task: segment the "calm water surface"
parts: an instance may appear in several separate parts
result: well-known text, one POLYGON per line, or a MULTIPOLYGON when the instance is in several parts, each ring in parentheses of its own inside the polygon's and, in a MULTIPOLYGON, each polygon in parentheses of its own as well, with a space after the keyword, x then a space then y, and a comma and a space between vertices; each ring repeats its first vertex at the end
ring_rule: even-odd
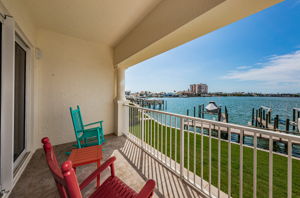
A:
MULTIPOLYGON (((175 113, 182 114, 186 115, 188 109, 190 117, 194 115, 194 106, 196 106, 196 117, 198 114, 198 106, 202 104, 207 105, 210 101, 214 101, 217 105, 222 106, 222 112, 224 112, 224 107, 226 106, 228 110, 229 118, 229 122, 234 124, 247 125, 251 122, 252 112, 252 108, 258 109, 261 106, 266 106, 272 108, 272 117, 279 115, 280 120, 285 120, 288 118, 292 121, 292 109, 296 107, 296 108, 300 108, 300 98, 280 97, 192 97, 190 98, 161 98, 167 101, 167 107, 165 111, 175 113)), ((285 144, 281 142, 274 142, 274 151, 287 154, 287 149, 285 144)), ((268 140, 262 139, 258 139, 258 147, 268 149, 268 140)), ((293 155, 299 157, 300 157, 300 145, 293 145, 293 155)), ((244 143, 251 146, 253 145, 253 137, 245 137, 244 143)), ((212 115, 207 115, 206 113, 205 118, 207 119, 216 120, 218 116, 212 115)), ((232 141, 237 143, 239 138, 238 135, 232 135, 232 141)), ((284 127, 283 125, 280 127, 284 127)))
MULTIPOLYGON (((224 113, 224 107, 226 106, 228 110, 229 118, 229 122, 237 124, 246 125, 251 121, 252 111, 252 107, 257 109, 261 106, 266 106, 272 108, 272 117, 278 114, 280 119, 283 120, 288 119, 286 118, 292 119, 292 109, 295 107, 300 108, 300 98, 276 97, 192 97, 190 98, 163 98, 167 103, 167 107, 166 111, 174 113, 177 113, 186 115, 188 109, 189 109, 190 115, 193 116, 193 107, 196 106, 196 115, 198 115, 198 105, 204 104, 206 106, 210 101, 214 101, 217 105, 222 106, 222 110, 224 113)), ((204 115, 208 119, 216 119, 216 116, 204 115)))

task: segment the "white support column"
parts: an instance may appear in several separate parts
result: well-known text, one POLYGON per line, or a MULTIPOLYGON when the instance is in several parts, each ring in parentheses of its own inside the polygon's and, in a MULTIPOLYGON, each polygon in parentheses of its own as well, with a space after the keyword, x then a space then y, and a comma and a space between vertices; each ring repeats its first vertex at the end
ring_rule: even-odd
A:
POLYGON ((119 136, 123 135, 123 134, 128 132, 129 126, 129 108, 123 105, 127 103, 125 95, 125 71, 126 69, 119 67, 116 68, 117 72, 117 116, 117 127, 116 135, 119 136))
POLYGON ((126 69, 119 67, 117 69, 117 97, 118 101, 124 101, 126 100, 125 95, 125 71, 126 69))

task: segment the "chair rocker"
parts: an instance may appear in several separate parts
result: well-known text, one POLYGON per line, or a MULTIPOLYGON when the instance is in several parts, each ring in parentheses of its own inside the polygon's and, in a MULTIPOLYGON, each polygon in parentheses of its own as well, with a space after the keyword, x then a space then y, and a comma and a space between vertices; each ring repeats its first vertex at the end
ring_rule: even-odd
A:
POLYGON ((103 125, 102 126, 103 121, 100 121, 87 124, 84 125, 83 122, 79 105, 77 105, 77 109, 72 109, 72 107, 70 107, 70 112, 73 124, 75 134, 77 143, 76 145, 72 145, 78 148, 88 147, 89 146, 100 145, 105 142, 104 136, 103 125))
POLYGON ((61 169, 60 169, 55 155, 54 150, 48 138, 43 138, 42 140, 48 166, 53 176, 58 190, 61 198, 82 198, 82 193, 80 192, 102 173, 106 168, 110 167, 111 175, 98 187, 95 190, 88 198, 151 198, 155 187, 155 180, 148 180, 142 189, 139 193, 136 192, 128 186, 119 178, 115 175, 114 166, 115 157, 110 158, 90 175, 79 185, 74 169, 72 167, 72 161, 67 161, 63 163, 61 169))

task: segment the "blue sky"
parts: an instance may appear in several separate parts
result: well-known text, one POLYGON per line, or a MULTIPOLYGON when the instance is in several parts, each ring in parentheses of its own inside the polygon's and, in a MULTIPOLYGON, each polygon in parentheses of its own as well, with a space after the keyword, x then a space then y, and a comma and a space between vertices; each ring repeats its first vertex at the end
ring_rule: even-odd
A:
POLYGON ((227 92, 243 91, 248 92, 287 93, 300 93, 300 0, 287 0, 283 2, 232 24, 210 33, 204 36, 131 67, 126 72, 126 90, 137 91, 145 90, 157 92, 162 91, 184 90, 188 89, 189 84, 196 83, 204 83, 208 84, 210 93, 218 91, 227 92))

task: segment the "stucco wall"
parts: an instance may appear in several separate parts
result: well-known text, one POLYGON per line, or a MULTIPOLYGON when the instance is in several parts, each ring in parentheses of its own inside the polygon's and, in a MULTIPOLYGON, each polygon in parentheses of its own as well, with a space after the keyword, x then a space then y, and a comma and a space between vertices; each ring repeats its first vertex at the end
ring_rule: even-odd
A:
POLYGON ((38 118, 38 130, 39 138, 45 136, 49 136, 54 144, 58 144, 68 142, 75 140, 69 109, 70 106, 81 105, 84 122, 92 122, 100 120, 104 120, 104 126, 105 134, 113 133, 113 121, 114 73, 112 52, 109 47, 96 45, 79 39, 52 32, 45 30, 39 30, 37 38, 37 46, 42 50, 42 56, 38 63, 38 118))
POLYGON ((13 16, 13 17, 16 22, 16 23, 24 33, 28 40, 33 44, 35 44, 36 40, 36 26, 35 26, 33 18, 26 8, 26 1, 14 0, 1 0, 1 4, 2 4, 7 8, 2 10, 4 11, 0 11, 4 14, 7 14, 13 16))

